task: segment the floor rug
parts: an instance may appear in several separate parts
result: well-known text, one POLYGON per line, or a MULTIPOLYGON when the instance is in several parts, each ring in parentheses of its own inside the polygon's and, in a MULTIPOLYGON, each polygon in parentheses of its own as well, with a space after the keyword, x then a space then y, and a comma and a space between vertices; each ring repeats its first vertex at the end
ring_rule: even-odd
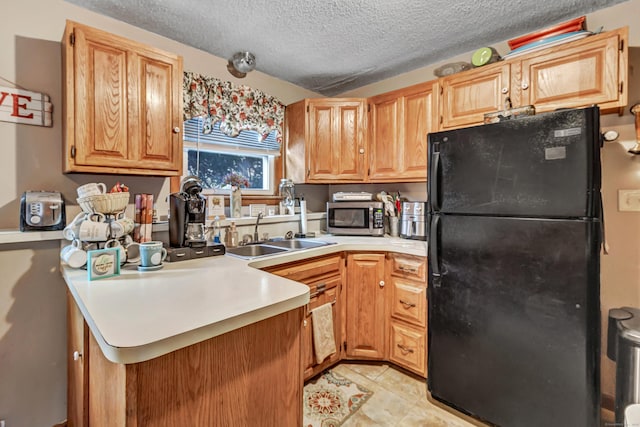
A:
POLYGON ((327 369, 321 376, 305 385, 304 390, 304 427, 338 427, 350 416, 354 413, 372 396, 373 392, 327 369))

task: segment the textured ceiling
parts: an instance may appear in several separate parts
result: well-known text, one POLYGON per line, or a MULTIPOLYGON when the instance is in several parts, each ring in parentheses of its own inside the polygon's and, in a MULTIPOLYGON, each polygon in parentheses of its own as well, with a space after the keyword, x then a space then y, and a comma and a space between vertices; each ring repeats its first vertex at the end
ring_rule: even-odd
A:
POLYGON ((66 0, 75 4, 227 59, 239 51, 250 51, 256 55, 257 70, 327 96, 331 96, 432 64, 465 52, 502 41, 618 3, 624 0, 335 0, 193 0, 186 2, 182 0, 66 0))

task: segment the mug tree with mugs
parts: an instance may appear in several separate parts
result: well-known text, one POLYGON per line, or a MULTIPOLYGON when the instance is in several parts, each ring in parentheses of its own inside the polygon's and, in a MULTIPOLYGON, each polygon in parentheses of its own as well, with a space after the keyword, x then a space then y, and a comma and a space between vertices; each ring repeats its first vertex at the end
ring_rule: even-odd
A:
POLYGON ((125 211, 129 198, 128 188, 119 183, 108 191, 105 183, 88 183, 77 188, 78 202, 82 210, 63 230, 63 235, 65 239, 72 241, 72 244, 64 248, 61 252, 61 258, 65 263, 74 268, 80 268, 85 266, 87 261, 86 252, 92 250, 119 247, 120 264, 139 261, 139 254, 138 243, 134 241, 130 234, 134 229, 134 220, 125 216, 125 211), (84 262, 80 263, 82 256, 78 251, 85 252, 84 262))

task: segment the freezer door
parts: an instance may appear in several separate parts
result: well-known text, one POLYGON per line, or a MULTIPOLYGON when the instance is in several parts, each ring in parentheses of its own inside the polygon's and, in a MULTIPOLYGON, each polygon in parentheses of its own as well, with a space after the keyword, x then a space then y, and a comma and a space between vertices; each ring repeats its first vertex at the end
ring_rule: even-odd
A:
POLYGON ((431 217, 429 259, 428 385, 433 397, 467 413, 503 427, 577 426, 594 427, 599 425, 600 392, 599 387, 600 339, 598 223, 589 221, 547 220, 467 216, 436 215, 431 217))
POLYGON ((487 125, 429 134, 429 196, 430 210, 445 213, 564 218, 595 217, 599 211, 600 171, 599 113, 596 106, 587 109, 567 110, 487 125))

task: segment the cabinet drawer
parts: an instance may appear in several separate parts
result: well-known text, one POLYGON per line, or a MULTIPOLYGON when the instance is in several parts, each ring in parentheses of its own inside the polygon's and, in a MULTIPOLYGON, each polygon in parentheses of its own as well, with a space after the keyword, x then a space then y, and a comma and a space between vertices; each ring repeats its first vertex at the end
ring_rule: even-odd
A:
POLYGON ((317 276, 339 275, 342 262, 342 258, 340 254, 333 254, 328 256, 294 263, 266 268, 265 271, 293 280, 308 284, 317 276))
POLYGON ((390 360, 423 376, 425 375, 426 359, 425 349, 426 337, 426 330, 422 328, 414 328, 409 326, 393 322, 391 331, 390 360))
POLYGON ((424 327, 426 326, 426 314, 427 309, 426 300, 426 288, 400 279, 392 279, 392 293, 391 316, 397 319, 404 320, 413 324, 424 327))
POLYGON ((422 257, 394 253, 390 255, 391 263, 391 274, 396 276, 416 279, 424 282, 426 277, 426 258, 422 257))

